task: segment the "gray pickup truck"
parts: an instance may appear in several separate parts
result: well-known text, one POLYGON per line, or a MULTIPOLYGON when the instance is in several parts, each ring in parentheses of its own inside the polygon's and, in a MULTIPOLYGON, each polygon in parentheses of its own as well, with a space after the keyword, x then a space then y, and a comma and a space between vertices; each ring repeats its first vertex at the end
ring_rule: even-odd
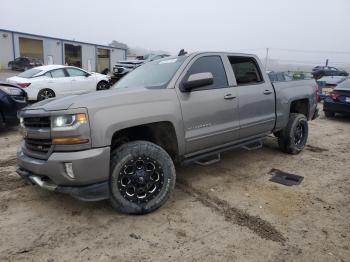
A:
POLYGON ((272 133, 276 136, 281 150, 286 153, 297 154, 304 148, 308 135, 308 121, 317 116, 316 84, 314 80, 301 80, 271 84, 258 58, 254 55, 214 52, 204 52, 170 57, 144 64, 123 78, 108 91, 41 101, 19 112, 22 132, 24 139, 17 154, 18 164, 18 174, 45 189, 69 194, 79 199, 89 201, 110 199, 113 207, 121 212, 139 214, 150 212, 161 206, 168 198, 175 185, 176 174, 174 164, 182 164, 197 163, 203 165, 214 163, 219 159, 221 152, 240 147, 251 149, 259 147, 266 136, 272 133))

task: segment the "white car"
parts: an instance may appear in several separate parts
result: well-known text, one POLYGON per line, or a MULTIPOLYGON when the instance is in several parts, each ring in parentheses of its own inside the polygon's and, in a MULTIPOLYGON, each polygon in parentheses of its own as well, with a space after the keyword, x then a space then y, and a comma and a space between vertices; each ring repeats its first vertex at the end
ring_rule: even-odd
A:
POLYGON ((16 76, 7 79, 8 82, 16 84, 23 88, 26 92, 29 101, 40 101, 49 98, 66 96, 68 95, 81 94, 95 91, 108 89, 109 87, 110 76, 92 72, 88 72, 79 68, 70 66, 54 65, 47 65, 30 69, 16 76))

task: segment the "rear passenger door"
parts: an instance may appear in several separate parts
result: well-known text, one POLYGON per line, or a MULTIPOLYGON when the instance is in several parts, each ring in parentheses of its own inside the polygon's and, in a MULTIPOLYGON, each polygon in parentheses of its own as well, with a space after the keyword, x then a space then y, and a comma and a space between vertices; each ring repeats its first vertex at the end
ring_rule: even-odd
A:
MULTIPOLYGON (((210 72, 214 78, 213 84, 191 90, 191 92, 183 92, 176 88, 181 105, 185 136, 186 152, 188 154, 212 147, 219 146, 232 141, 238 139, 239 133, 238 103, 236 97, 237 96, 235 87, 230 86, 226 73, 225 67, 221 55, 200 55, 195 57, 189 64, 181 75, 179 85, 181 85, 188 80, 189 76, 193 74, 210 72)), ((225 66, 229 68, 228 62, 225 66)))
POLYGON ((44 86, 51 89, 55 92, 56 97, 64 96, 69 94, 73 94, 71 92, 71 84, 69 78, 68 78, 66 73, 63 68, 52 70, 51 70, 44 75, 48 77, 48 79, 46 79, 47 83, 47 86, 44 86))
POLYGON ((240 126, 240 139, 243 139, 269 133, 274 128, 275 122, 275 99, 274 90, 272 84, 264 79, 261 71, 260 70, 261 66, 254 57, 236 56, 228 56, 230 63, 236 79, 239 104, 240 126))

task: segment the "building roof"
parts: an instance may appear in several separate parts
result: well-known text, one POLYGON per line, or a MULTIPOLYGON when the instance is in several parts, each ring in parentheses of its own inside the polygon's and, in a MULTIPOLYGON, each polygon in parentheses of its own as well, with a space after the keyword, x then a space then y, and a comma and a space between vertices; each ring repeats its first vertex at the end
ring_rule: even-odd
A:
POLYGON ((117 46, 110 46, 97 44, 85 42, 78 41, 66 39, 53 37, 41 35, 27 33, 15 31, 3 29, 0 28, 0 31, 11 33, 19 34, 24 35, 35 37, 51 39, 56 40, 62 41, 71 42, 82 44, 94 45, 95 46, 107 48, 114 49, 121 49, 126 50, 128 49, 126 45, 121 43, 118 43, 117 46))
POLYGON ((45 65, 37 67, 34 68, 36 69, 46 71, 56 69, 67 67, 63 65, 58 65, 52 64, 54 65, 45 65))

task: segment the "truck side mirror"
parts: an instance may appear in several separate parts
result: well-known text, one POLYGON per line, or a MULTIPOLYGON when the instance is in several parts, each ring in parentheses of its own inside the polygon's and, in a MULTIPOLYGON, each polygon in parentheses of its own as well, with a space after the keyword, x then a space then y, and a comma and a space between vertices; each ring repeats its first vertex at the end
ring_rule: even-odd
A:
POLYGON ((188 77, 187 81, 183 82, 183 83, 180 87, 181 91, 184 92, 189 92, 194 89, 197 88, 213 84, 213 80, 214 80, 213 76, 211 72, 203 72, 205 73, 200 73, 192 74, 188 77))

